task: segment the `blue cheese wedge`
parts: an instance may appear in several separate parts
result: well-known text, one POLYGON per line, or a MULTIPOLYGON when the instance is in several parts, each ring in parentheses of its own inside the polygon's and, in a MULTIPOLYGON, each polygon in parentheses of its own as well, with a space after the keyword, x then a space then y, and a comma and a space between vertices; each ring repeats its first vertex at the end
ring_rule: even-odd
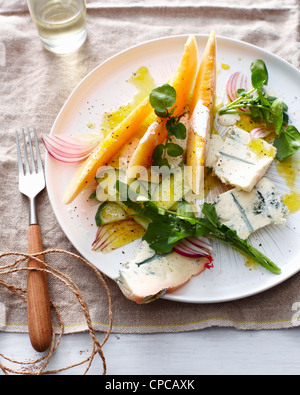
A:
POLYGON ((221 136, 217 134, 212 134, 210 140, 208 147, 208 151, 206 157, 205 166, 209 168, 214 168, 218 159, 219 153, 219 152, 223 146, 224 142, 221 136))
POLYGON ((194 259, 185 257, 173 252, 165 256, 158 256, 144 240, 138 250, 134 259, 121 265, 118 278, 116 280, 119 287, 127 299, 131 300, 139 304, 149 303, 169 292, 173 291, 190 280, 194 276, 198 275, 203 271, 208 260, 205 258, 200 258, 194 259))
POLYGON ((218 176, 223 183, 232 185, 238 189, 250 192, 256 184, 265 174, 275 157, 277 152, 275 147, 261 139, 252 139, 249 133, 235 126, 229 128, 223 145, 219 150, 216 163, 214 167, 214 172, 216 176, 218 176))
POLYGON ((273 184, 268 178, 264 177, 254 187, 251 192, 240 191, 235 188, 228 191, 218 196, 214 203, 220 222, 230 228, 236 231, 238 236, 243 239, 247 239, 251 233, 270 224, 283 225, 286 221, 285 217, 289 214, 288 209, 283 202, 281 196, 273 184))

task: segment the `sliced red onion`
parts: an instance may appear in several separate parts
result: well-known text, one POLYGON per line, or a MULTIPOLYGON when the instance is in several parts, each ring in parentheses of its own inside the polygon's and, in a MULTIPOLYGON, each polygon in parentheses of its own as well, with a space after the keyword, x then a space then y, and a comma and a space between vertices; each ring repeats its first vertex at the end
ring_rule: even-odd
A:
POLYGON ((200 238, 188 238, 188 240, 192 243, 193 243, 198 246, 206 249, 210 251, 212 251, 212 247, 209 241, 209 239, 203 236, 200 238))
POLYGON ((112 234, 108 231, 114 226, 111 224, 107 224, 99 227, 98 228, 94 242, 92 244, 92 250, 95 251, 102 251, 109 246, 110 243, 116 239, 119 235, 112 234))
POLYGON ((198 252, 203 255, 206 256, 210 254, 202 247, 199 247, 199 245, 197 245, 191 242, 186 239, 185 239, 181 241, 180 248, 181 248, 188 251, 192 253, 198 252))
POLYGON ((98 143, 91 143, 87 142, 87 143, 80 142, 75 138, 71 136, 64 136, 48 135, 42 137, 43 142, 49 154, 56 159, 63 162, 68 163, 76 163, 81 161, 87 158, 98 143))
POLYGON ((213 262, 212 264, 213 259, 212 258, 209 262, 205 263, 204 267, 207 269, 210 269, 214 268, 213 262))
MULTIPOLYGON (((236 73, 232 74, 227 83, 226 87, 226 91, 228 96, 231 101, 233 101, 239 98, 240 97, 238 93, 237 92, 238 89, 244 89, 248 92, 248 87, 247 76, 244 74, 240 72, 234 72, 236 73)), ((242 112, 243 111, 247 110, 245 108, 241 108, 242 112)))
POLYGON ((253 139, 263 138, 267 136, 274 131, 265 127, 260 127, 258 128, 254 128, 250 133, 250 137, 253 139))
POLYGON ((198 258, 203 257, 207 258, 210 261, 204 265, 207 269, 213 267, 213 258, 211 254, 212 248, 209 241, 206 237, 200 237, 198 238, 187 238, 182 240, 178 245, 174 247, 174 251, 183 256, 194 258, 198 258))
POLYGON ((92 244, 92 250, 94 250, 94 251, 98 249, 101 245, 101 237, 103 236, 103 232, 104 228, 105 227, 102 226, 98 227, 94 242, 92 244))

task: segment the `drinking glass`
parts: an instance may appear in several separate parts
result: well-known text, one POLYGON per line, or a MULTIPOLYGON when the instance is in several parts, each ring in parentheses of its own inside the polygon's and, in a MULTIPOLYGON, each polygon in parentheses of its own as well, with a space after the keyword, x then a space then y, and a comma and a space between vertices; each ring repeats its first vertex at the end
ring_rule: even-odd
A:
POLYGON ((86 5, 85 0, 27 0, 29 10, 33 20, 38 30, 39 36, 46 49, 57 54, 64 54, 74 51, 83 45, 87 37, 86 26, 86 5))

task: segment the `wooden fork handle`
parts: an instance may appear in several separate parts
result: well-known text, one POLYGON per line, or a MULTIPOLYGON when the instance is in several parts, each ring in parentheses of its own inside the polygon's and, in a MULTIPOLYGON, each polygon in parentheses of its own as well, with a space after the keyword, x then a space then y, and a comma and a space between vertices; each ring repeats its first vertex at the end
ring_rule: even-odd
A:
MULTIPOLYGON (((30 270, 27 276, 27 312, 29 333, 32 346, 36 351, 41 352, 45 351, 50 347, 52 336, 52 329, 49 294, 46 272, 30 270)), ((28 253, 32 254, 44 251, 43 250, 40 228, 37 224, 29 225, 28 240, 28 253)), ((33 259, 28 259, 28 268, 44 268, 44 257, 42 255, 38 257, 43 263, 38 262, 33 259)))

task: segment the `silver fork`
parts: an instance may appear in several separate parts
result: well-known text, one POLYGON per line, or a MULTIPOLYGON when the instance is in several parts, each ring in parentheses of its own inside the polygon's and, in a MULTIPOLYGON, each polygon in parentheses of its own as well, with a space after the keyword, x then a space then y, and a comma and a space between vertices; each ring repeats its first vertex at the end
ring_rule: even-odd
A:
MULTIPOLYGON (((37 137, 35 128, 33 131, 35 146, 35 151, 32 141, 29 127, 26 134, 23 128, 21 134, 21 139, 23 143, 23 161, 19 141, 19 134, 16 130, 16 136, 17 152, 19 171, 19 191, 29 198, 29 219, 28 242, 28 254, 35 254, 43 251, 41 232, 38 222, 37 212, 35 203, 37 195, 45 188, 45 180, 42 162, 39 149, 37 137), (34 150, 35 154, 36 160, 34 157, 34 150)), ((41 270, 29 270, 27 276, 27 308, 28 326, 31 343, 33 347, 36 351, 42 352, 48 349, 50 345, 52 337, 52 328, 47 277, 45 272, 41 270)), ((32 259, 28 259, 28 268, 33 269, 44 269, 44 257, 41 255, 37 257, 41 262, 32 259)))

